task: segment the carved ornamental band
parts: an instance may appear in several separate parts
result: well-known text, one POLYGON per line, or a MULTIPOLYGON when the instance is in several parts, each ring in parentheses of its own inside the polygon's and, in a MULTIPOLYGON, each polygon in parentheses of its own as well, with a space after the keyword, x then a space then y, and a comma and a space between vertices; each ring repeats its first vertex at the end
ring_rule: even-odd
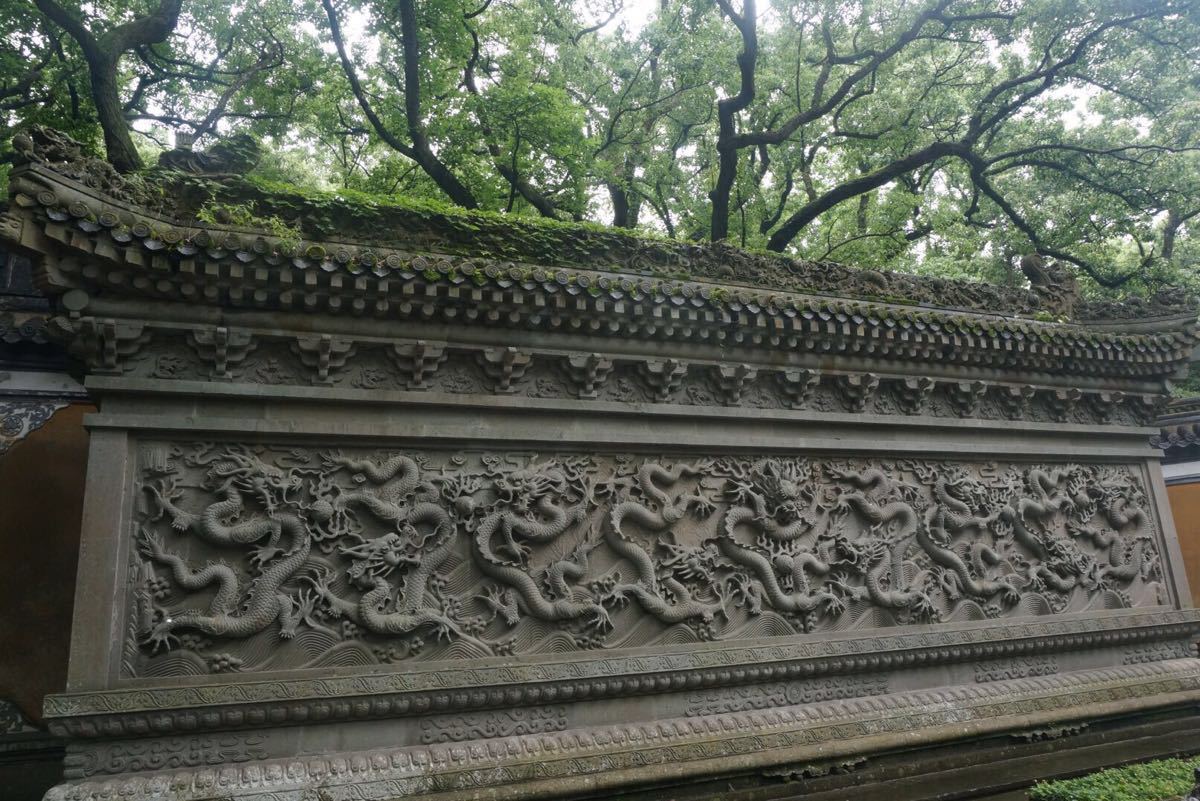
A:
POLYGON ((645 456, 423 451, 328 451, 203 443, 142 445, 130 633, 125 675, 154 676, 347 666, 689 643, 1142 606, 1169 602, 1159 568, 1159 540, 1138 466, 797 458, 650 458, 645 456))

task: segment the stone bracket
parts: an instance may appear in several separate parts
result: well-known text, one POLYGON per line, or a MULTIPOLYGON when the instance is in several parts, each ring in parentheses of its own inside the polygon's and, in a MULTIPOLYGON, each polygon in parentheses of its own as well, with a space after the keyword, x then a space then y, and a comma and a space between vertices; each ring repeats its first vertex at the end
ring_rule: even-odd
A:
POLYGON ((306 367, 316 370, 312 380, 316 384, 331 384, 331 373, 338 371, 345 366, 348 359, 355 354, 356 345, 351 341, 325 334, 316 336, 298 337, 292 343, 292 350, 306 367))
POLYGON ((405 386, 410 389, 424 389, 429 386, 428 380, 448 358, 446 343, 419 340, 412 342, 393 344, 386 352, 389 358, 400 372, 405 376, 405 386))
POLYGON ((197 328, 188 333, 188 342, 202 360, 212 365, 212 378, 230 380, 234 377, 230 369, 237 366, 257 347, 257 340, 247 331, 220 326, 209 329, 197 328))

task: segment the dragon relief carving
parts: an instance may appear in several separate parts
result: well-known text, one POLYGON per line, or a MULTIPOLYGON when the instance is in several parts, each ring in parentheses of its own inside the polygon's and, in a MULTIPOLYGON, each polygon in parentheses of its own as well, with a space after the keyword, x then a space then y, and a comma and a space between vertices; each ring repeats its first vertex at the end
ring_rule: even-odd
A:
POLYGON ((343 452, 216 444, 148 444, 142 448, 140 505, 135 528, 127 674, 140 676, 369 664, 744 639, 818 631, 1025 616, 1158 604, 1164 595, 1155 526, 1137 467, 1116 465, 1048 465, 898 460, 721 457, 683 460, 632 455, 445 452, 343 452))

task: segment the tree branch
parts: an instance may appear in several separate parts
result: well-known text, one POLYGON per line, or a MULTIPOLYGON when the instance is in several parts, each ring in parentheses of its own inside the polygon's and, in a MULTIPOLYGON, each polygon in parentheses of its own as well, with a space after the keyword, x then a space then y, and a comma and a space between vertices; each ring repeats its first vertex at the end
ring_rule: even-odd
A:
POLYGON ((330 32, 343 70, 356 101, 378 136, 391 148, 416 162, 445 194, 456 204, 469 209, 478 208, 478 203, 472 194, 434 154, 425 135, 420 113, 419 66, 419 45, 417 37, 415 8, 412 0, 402 0, 398 3, 401 21, 401 37, 404 65, 404 88, 405 116, 411 145, 404 142, 387 127, 373 108, 347 52, 336 10, 331 0, 321 0, 329 23, 330 32))
POLYGON ((1115 289, 1124 285, 1133 277, 1132 273, 1116 277, 1108 276, 1101 270, 1084 260, 1059 249, 1045 244, 1036 230, 989 181, 986 174, 987 162, 975 154, 969 153, 960 154, 970 167, 972 181, 984 195, 997 205, 1005 215, 1028 239, 1038 254, 1050 257, 1073 264, 1081 269, 1100 285, 1110 289, 1115 289))
MULTIPOLYGON (((479 119, 480 131, 484 138, 485 146, 498 172, 510 185, 510 207, 511 205, 511 192, 516 192, 538 211, 542 216, 554 219, 558 218, 556 205, 540 191, 521 176, 517 170, 517 155, 514 148, 509 165, 505 163, 499 146, 495 139, 493 131, 480 110, 479 119)), ((472 40, 472 50, 464 69, 464 77, 463 84, 472 96, 479 97, 480 93, 475 78, 475 69, 481 57, 480 43, 477 32, 469 26, 469 16, 464 15, 463 24, 472 40)))
POLYGON ((133 143, 121 101, 118 71, 121 57, 128 49, 165 40, 177 24, 183 0, 161 0, 151 12, 117 26, 97 37, 87 27, 84 22, 54 0, 35 0, 35 5, 53 24, 57 25, 77 42, 88 65, 92 96, 104 137, 108 160, 120 172, 133 172, 141 167, 141 159, 133 143))
POLYGON ((894 161, 875 171, 838 185, 810 201, 790 216, 768 240, 767 249, 782 252, 801 230, 823 213, 844 201, 884 185, 911 171, 945 157, 969 153, 969 149, 959 143, 937 142, 894 161))

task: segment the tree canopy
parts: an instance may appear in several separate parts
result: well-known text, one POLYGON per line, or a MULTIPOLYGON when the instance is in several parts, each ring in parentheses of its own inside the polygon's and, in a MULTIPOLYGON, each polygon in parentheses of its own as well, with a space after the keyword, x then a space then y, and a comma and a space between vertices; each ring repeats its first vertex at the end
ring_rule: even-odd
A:
POLYGON ((140 169, 182 134, 203 144, 238 131, 262 138, 266 155, 258 170, 268 177, 327 189, 402 194, 513 214, 595 222, 682 239, 708 239, 866 267, 926 271, 1017 283, 1022 257, 1068 263, 1097 289, 1146 291, 1196 280, 1200 211, 1200 0, 575 0, 256 0, 95 0, 83 6, 63 0, 35 0, 35 11, 10 3, 0 8, 0 134, 33 122, 52 125, 93 144, 122 172, 140 169))

